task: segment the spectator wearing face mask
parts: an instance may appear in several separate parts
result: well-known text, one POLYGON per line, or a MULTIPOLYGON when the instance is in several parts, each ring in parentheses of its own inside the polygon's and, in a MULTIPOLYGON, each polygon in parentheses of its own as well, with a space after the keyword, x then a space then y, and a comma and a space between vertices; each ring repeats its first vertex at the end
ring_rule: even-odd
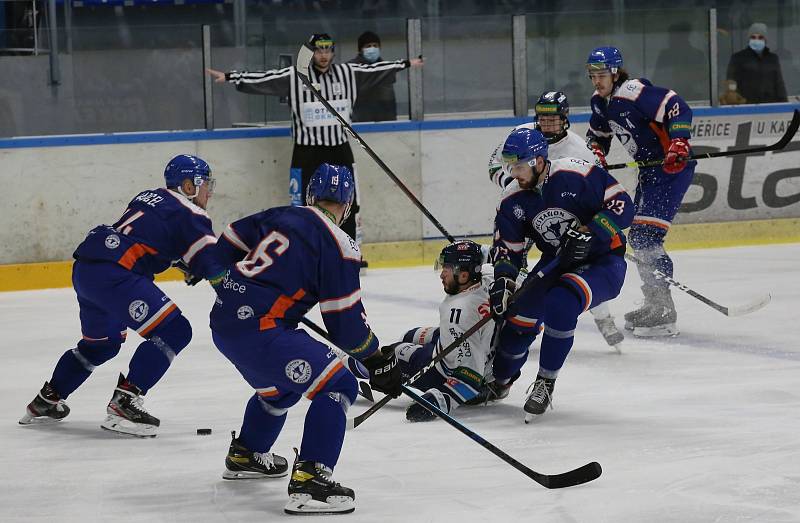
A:
POLYGON ((767 26, 763 22, 752 23, 748 31, 749 40, 748 47, 733 54, 727 67, 727 79, 728 89, 738 92, 749 103, 787 102, 787 96, 778 56, 767 47, 767 26))
MULTIPOLYGON (((360 91, 352 112, 352 122, 397 120, 396 100, 394 89, 394 84, 396 80, 396 71, 391 74, 385 76, 379 83, 360 91)), ((348 63, 370 64, 381 61, 381 42, 379 36, 371 31, 367 31, 358 36, 358 45, 359 53, 348 63)))

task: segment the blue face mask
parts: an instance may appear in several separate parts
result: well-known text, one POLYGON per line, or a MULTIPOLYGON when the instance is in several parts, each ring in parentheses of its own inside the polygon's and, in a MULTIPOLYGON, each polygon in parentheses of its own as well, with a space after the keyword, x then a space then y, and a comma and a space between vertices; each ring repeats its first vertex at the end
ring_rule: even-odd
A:
POLYGON ((758 53, 761 53, 765 48, 766 43, 765 40, 757 39, 750 39, 749 42, 749 47, 754 51, 758 53))
POLYGON ((380 56, 380 47, 369 47, 362 50, 362 54, 368 62, 373 63, 377 61, 380 56))

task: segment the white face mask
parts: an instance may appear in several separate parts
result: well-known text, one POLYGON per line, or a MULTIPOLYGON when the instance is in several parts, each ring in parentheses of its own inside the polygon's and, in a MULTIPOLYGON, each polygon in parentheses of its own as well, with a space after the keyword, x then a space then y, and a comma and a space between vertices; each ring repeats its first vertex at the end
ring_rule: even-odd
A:
POLYGON ((764 49, 766 44, 765 40, 761 39, 750 39, 749 42, 749 47, 754 51, 758 53, 762 52, 764 49))
POLYGON ((361 50, 364 57, 368 62, 373 63, 377 61, 380 56, 380 47, 368 47, 361 50))

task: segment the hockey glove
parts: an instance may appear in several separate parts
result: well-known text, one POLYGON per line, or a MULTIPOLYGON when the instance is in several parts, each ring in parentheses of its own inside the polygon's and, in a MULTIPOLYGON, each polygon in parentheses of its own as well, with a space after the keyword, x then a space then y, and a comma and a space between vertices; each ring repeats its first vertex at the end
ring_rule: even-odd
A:
POLYGON ((189 286, 193 286, 203 280, 203 278, 192 274, 189 267, 186 263, 181 260, 177 260, 179 261, 173 262, 173 266, 182 272, 184 277, 184 282, 189 286))
POLYGON ((557 254, 561 259, 561 266, 567 268, 575 267, 582 264, 589 256, 592 241, 595 235, 592 231, 582 225, 576 220, 566 231, 560 240, 560 248, 557 254))
POLYGON ((587 143, 588 148, 592 151, 595 156, 596 160, 595 161, 596 165, 601 166, 599 167, 607 168, 607 161, 604 153, 602 147, 596 141, 591 141, 587 143))
MULTIPOLYGON (((422 398, 438 408, 447 414, 451 413, 451 405, 454 401, 449 395, 444 393, 437 389, 430 389, 422 395, 422 398)), ((411 422, 422 422, 435 420, 437 416, 426 408, 421 404, 415 402, 406 409, 406 419, 411 422)))
POLYGON ((402 377, 401 370, 397 363, 397 359, 395 355, 395 346, 400 343, 396 343, 387 346, 381 347, 378 352, 366 359, 362 362, 369 372, 369 382, 372 388, 386 394, 396 398, 402 393, 402 377))
POLYGON ((665 156, 663 167, 664 171, 669 174, 676 174, 683 170, 686 166, 686 162, 690 156, 689 142, 684 138, 675 138, 671 140, 669 148, 665 156))
POLYGON ((517 286, 515 280, 508 277, 502 276, 495 279, 490 288, 489 295, 490 306, 492 314, 495 319, 502 319, 509 307, 509 301, 517 286))

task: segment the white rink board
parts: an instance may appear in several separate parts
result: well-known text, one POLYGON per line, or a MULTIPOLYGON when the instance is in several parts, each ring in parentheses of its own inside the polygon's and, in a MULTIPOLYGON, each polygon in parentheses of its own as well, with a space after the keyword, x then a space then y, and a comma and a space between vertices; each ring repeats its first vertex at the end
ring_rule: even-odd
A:
MULTIPOLYGON (((747 158, 743 156, 703 160, 698 163, 694 182, 687 194, 675 223, 701 223, 797 217, 800 213, 800 135, 781 152, 747 158)), ((497 145, 502 143, 511 129, 494 127, 439 131, 423 131, 422 148, 423 202, 452 235, 490 235, 500 189, 489 181, 487 167, 489 157, 497 145)), ((753 115, 697 117, 691 143, 697 154, 775 143, 782 135, 791 114, 753 115)), ((623 168, 612 172, 633 195, 636 185, 636 170, 623 168)), ((615 137, 608 158, 609 163, 623 163, 632 161, 615 137)), ((432 224, 423 221, 423 234, 426 238, 443 236, 432 224)), ((575 123, 570 129, 583 138, 588 128, 588 123, 575 123)))
MULTIPOLYGON (((348 435, 335 479, 356 490, 356 513, 328 520, 341 522, 410 521, 461 522, 467 521, 606 522, 670 522, 749 521, 784 523, 800 521, 800 439, 800 405, 797 306, 800 301, 800 283, 796 277, 800 245, 676 252, 676 278, 725 305, 741 304, 767 290, 774 294, 767 308, 740 318, 727 318, 681 292, 675 292, 682 336, 666 341, 625 340, 622 355, 611 354, 587 313, 579 319, 576 343, 556 385, 553 410, 535 424, 522 424, 523 391, 537 372, 534 355, 507 400, 497 405, 455 411, 461 420, 491 442, 537 471, 555 474, 597 459, 604 474, 591 484, 555 491, 544 489, 442 422, 411 425, 402 419, 407 400, 397 400, 348 435)), ((118 372, 123 371, 139 338, 132 333, 118 358, 100 367, 68 401, 73 413, 58 426, 21 428, 16 421, 63 351, 73 346, 79 332, 74 294, 70 289, 0 293, 0 331, 4 332, 3 363, 0 367, 0 519, 4 522, 250 522, 282 519, 287 478, 268 481, 225 481, 220 479, 231 430, 238 430, 250 390, 229 363, 213 347, 206 323, 213 293, 206 285, 188 288, 177 282, 162 285, 195 327, 193 343, 177 357, 165 378, 148 394, 145 406, 163 421, 159 436, 151 440, 128 439, 99 429, 118 372), (212 436, 195 436, 196 428, 213 428, 212 436)), ((362 282, 370 323, 383 342, 390 342, 409 328, 434 322, 442 294, 437 275, 429 269, 370 270, 362 282)), ((291 459, 291 447, 299 444, 306 400, 292 410, 274 450, 291 459)), ((618 318, 640 298, 636 271, 631 268, 621 297, 610 306, 618 318)), ((364 408, 360 401, 351 409, 351 415, 364 408)))

